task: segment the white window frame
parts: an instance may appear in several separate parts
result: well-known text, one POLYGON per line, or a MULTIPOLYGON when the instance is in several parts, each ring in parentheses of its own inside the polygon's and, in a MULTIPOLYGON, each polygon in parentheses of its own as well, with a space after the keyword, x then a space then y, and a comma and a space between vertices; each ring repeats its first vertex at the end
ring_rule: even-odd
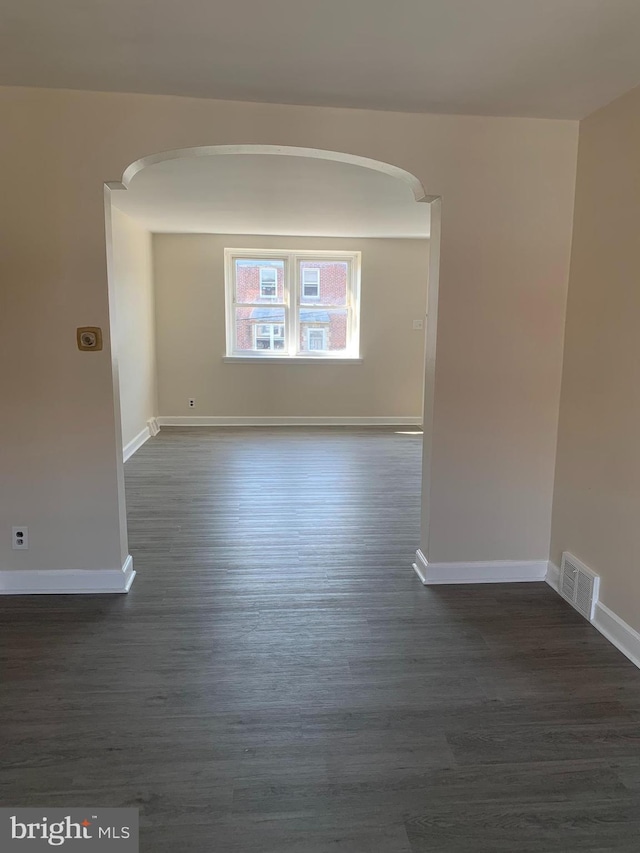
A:
MULTIPOLYGON (((354 251, 299 251, 266 249, 235 249, 225 248, 224 253, 225 276, 226 360, 235 361, 250 359, 254 361, 323 361, 360 362, 360 303, 361 253, 354 251), (235 317, 237 308, 261 308, 267 304, 272 308, 282 308, 284 313, 285 346, 283 350, 239 350, 237 346, 235 317), (283 291, 282 298, 264 297, 269 302, 239 303, 235 302, 235 283, 236 263, 238 259, 273 260, 284 262, 283 291), (305 310, 316 308, 328 311, 332 309, 347 310, 346 349, 335 352, 301 350, 299 312, 301 308, 305 310), (331 261, 346 262, 348 266, 346 300, 344 305, 323 304, 302 296, 302 283, 301 262, 325 262, 331 261)), ((272 319, 265 322, 273 324, 272 319)))
POLYGON ((306 267, 301 270, 301 298, 307 299, 311 298, 320 299, 320 268, 316 267, 306 267), (317 275, 315 282, 310 282, 311 286, 314 286, 316 291, 313 296, 309 296, 305 291, 309 283, 305 281, 305 275, 308 273, 316 273, 317 275))
POLYGON ((266 299, 277 300, 278 290, 278 271, 277 267, 271 267, 265 266, 259 268, 259 283, 260 299, 266 299), (272 287, 274 285, 270 282, 263 282, 263 273, 267 270, 275 272, 275 292, 271 295, 267 295, 263 293, 263 287, 266 286, 272 287))

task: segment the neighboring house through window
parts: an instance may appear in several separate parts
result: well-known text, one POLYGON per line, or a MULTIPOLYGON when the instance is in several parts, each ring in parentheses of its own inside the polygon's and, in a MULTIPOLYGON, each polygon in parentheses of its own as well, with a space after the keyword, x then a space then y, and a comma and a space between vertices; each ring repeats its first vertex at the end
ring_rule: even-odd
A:
POLYGON ((225 249, 225 272, 227 331, 227 356, 235 357, 316 358, 359 358, 360 270, 360 252, 337 252, 241 250, 225 249))
POLYGON ((305 299, 318 299, 320 294, 320 269, 316 267, 306 267, 302 269, 302 294, 305 299))
POLYGON ((310 351, 322 351, 326 350, 326 341, 327 337, 325 328, 308 327, 307 330, 307 349, 310 351))
POLYGON ((283 350, 285 342, 284 329, 284 325, 270 323, 270 324, 258 323, 253 326, 254 330, 255 350, 283 350))
POLYGON ((277 295, 277 270, 274 268, 266 266, 268 267, 260 267, 259 270, 260 297, 263 298, 275 299, 277 295))

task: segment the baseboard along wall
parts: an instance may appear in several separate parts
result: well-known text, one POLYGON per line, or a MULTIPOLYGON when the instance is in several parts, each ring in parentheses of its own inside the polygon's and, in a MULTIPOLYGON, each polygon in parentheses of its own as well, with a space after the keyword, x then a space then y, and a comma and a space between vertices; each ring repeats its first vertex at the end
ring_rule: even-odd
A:
POLYGON ((296 417, 290 416, 278 417, 212 416, 161 416, 150 419, 147 426, 123 447, 123 462, 127 461, 152 437, 158 434, 162 426, 171 427, 227 427, 250 426, 358 426, 421 427, 421 420, 420 416, 356 417, 296 417))
MULTIPOLYGON (((508 561, 429 563, 421 550, 417 550, 413 568, 424 585, 529 582, 545 581, 559 595, 560 568, 552 562, 542 560, 536 561, 508 561)), ((610 642, 636 666, 640 669, 640 634, 613 611, 598 600, 595 605, 594 614, 591 624, 610 642)))
MULTIPOLYGON (((596 601, 593 616, 591 623, 597 630, 637 667, 640 668, 640 634, 613 611, 600 601, 596 601)), ((546 578, 547 584, 559 594, 559 587, 560 571, 559 567, 550 561, 546 578)))
POLYGON ((422 551, 418 550, 416 554, 416 561, 413 565, 414 570, 424 585, 447 584, 459 584, 525 582, 545 581, 547 572, 547 560, 523 561, 481 561, 429 563, 422 551))
POLYGON ((123 461, 125 462, 142 446, 152 437, 156 436, 160 430, 158 419, 154 417, 148 420, 146 427, 142 430, 129 442, 123 448, 123 461))
POLYGON ((135 577, 132 558, 130 554, 121 569, 101 570, 16 570, 0 571, 0 595, 69 594, 117 594, 128 593, 135 577))
POLYGON ((134 438, 123 447, 123 461, 125 462, 141 447, 151 438, 151 433, 149 427, 145 427, 141 432, 137 434, 134 438))
POLYGON ((358 417, 284 416, 264 417, 242 416, 182 416, 164 415, 157 418, 159 426, 194 426, 305 426, 411 426, 420 427, 422 420, 420 416, 392 416, 358 417))

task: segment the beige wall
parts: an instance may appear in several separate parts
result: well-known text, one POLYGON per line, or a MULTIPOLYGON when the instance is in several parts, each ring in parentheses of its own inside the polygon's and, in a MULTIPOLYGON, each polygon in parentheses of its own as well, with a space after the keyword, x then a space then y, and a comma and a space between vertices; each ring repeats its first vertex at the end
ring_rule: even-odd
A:
POLYGON ((389 416, 421 417, 424 376, 424 331, 412 330, 413 319, 424 319, 426 307, 428 254, 428 240, 368 240, 250 236, 155 234, 153 239, 157 314, 159 397, 159 415, 384 417, 389 416), (224 247, 362 251, 361 336, 362 363, 350 365, 314 364, 248 364, 224 363, 225 344, 224 247), (196 409, 188 409, 188 398, 196 398, 196 409))
POLYGON ((123 445, 127 445, 147 427, 148 420, 158 415, 157 402, 154 301, 152 267, 151 234, 129 217, 114 208, 112 212, 112 236, 115 297, 113 321, 118 364, 122 434, 123 445))
POLYGON ((176 97, 0 88, 0 159, 4 165, 0 229, 5 245, 1 254, 1 348, 0 568, 115 568, 126 550, 119 418, 113 401, 110 341, 102 354, 77 352, 74 329, 80 325, 109 326, 102 182, 118 180, 129 163, 148 154, 181 147, 242 143, 303 146, 346 152, 394 164, 418 176, 430 194, 442 196, 441 282, 434 395, 428 542, 421 543, 431 560, 537 559, 547 555, 577 143, 576 122, 430 115, 211 101, 176 97), (9 532, 11 523, 30 524, 30 551, 12 552, 9 532))
POLYGON ((562 550, 571 551, 602 576, 600 600, 636 629, 640 630, 640 341, 638 326, 640 315, 640 87, 581 122, 574 233, 569 294, 553 516, 551 559, 559 565, 562 550))

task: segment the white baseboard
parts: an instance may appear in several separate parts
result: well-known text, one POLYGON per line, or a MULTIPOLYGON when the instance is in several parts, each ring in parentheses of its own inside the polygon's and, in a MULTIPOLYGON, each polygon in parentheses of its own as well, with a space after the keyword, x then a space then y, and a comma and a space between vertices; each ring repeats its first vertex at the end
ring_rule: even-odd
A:
POLYGON ((600 601, 595 604, 595 611, 592 623, 600 633, 625 655, 635 666, 640 668, 640 634, 600 601))
POLYGON ((158 416, 157 422, 161 426, 184 426, 188 427, 207 426, 348 426, 420 426, 422 419, 418 416, 358 417, 322 417, 314 416, 310 417, 284 416, 271 417, 227 416, 167 416, 158 416))
POLYGON ((501 583, 514 582, 537 582, 545 580, 547 572, 547 560, 525 561, 483 561, 463 562, 429 563, 419 549, 416 553, 416 561, 413 565, 414 570, 424 585, 449 584, 501 583))
POLYGON ((67 594, 113 594, 128 593, 135 577, 132 558, 129 554, 121 570, 117 569, 109 570, 14 570, 0 571, 0 595, 67 594))
POLYGON ((123 461, 125 462, 151 437, 151 433, 149 427, 147 426, 123 447, 123 461))
MULTIPOLYGON (((636 666, 640 669, 640 634, 613 611, 598 600, 595 605, 593 618, 590 623, 610 642, 636 666)), ((560 568, 550 560, 546 580, 553 590, 559 593, 559 582, 560 568)))
POLYGON ((559 592, 559 586, 560 570, 558 566, 550 560, 548 566, 546 577, 545 579, 547 583, 554 591, 559 592))

